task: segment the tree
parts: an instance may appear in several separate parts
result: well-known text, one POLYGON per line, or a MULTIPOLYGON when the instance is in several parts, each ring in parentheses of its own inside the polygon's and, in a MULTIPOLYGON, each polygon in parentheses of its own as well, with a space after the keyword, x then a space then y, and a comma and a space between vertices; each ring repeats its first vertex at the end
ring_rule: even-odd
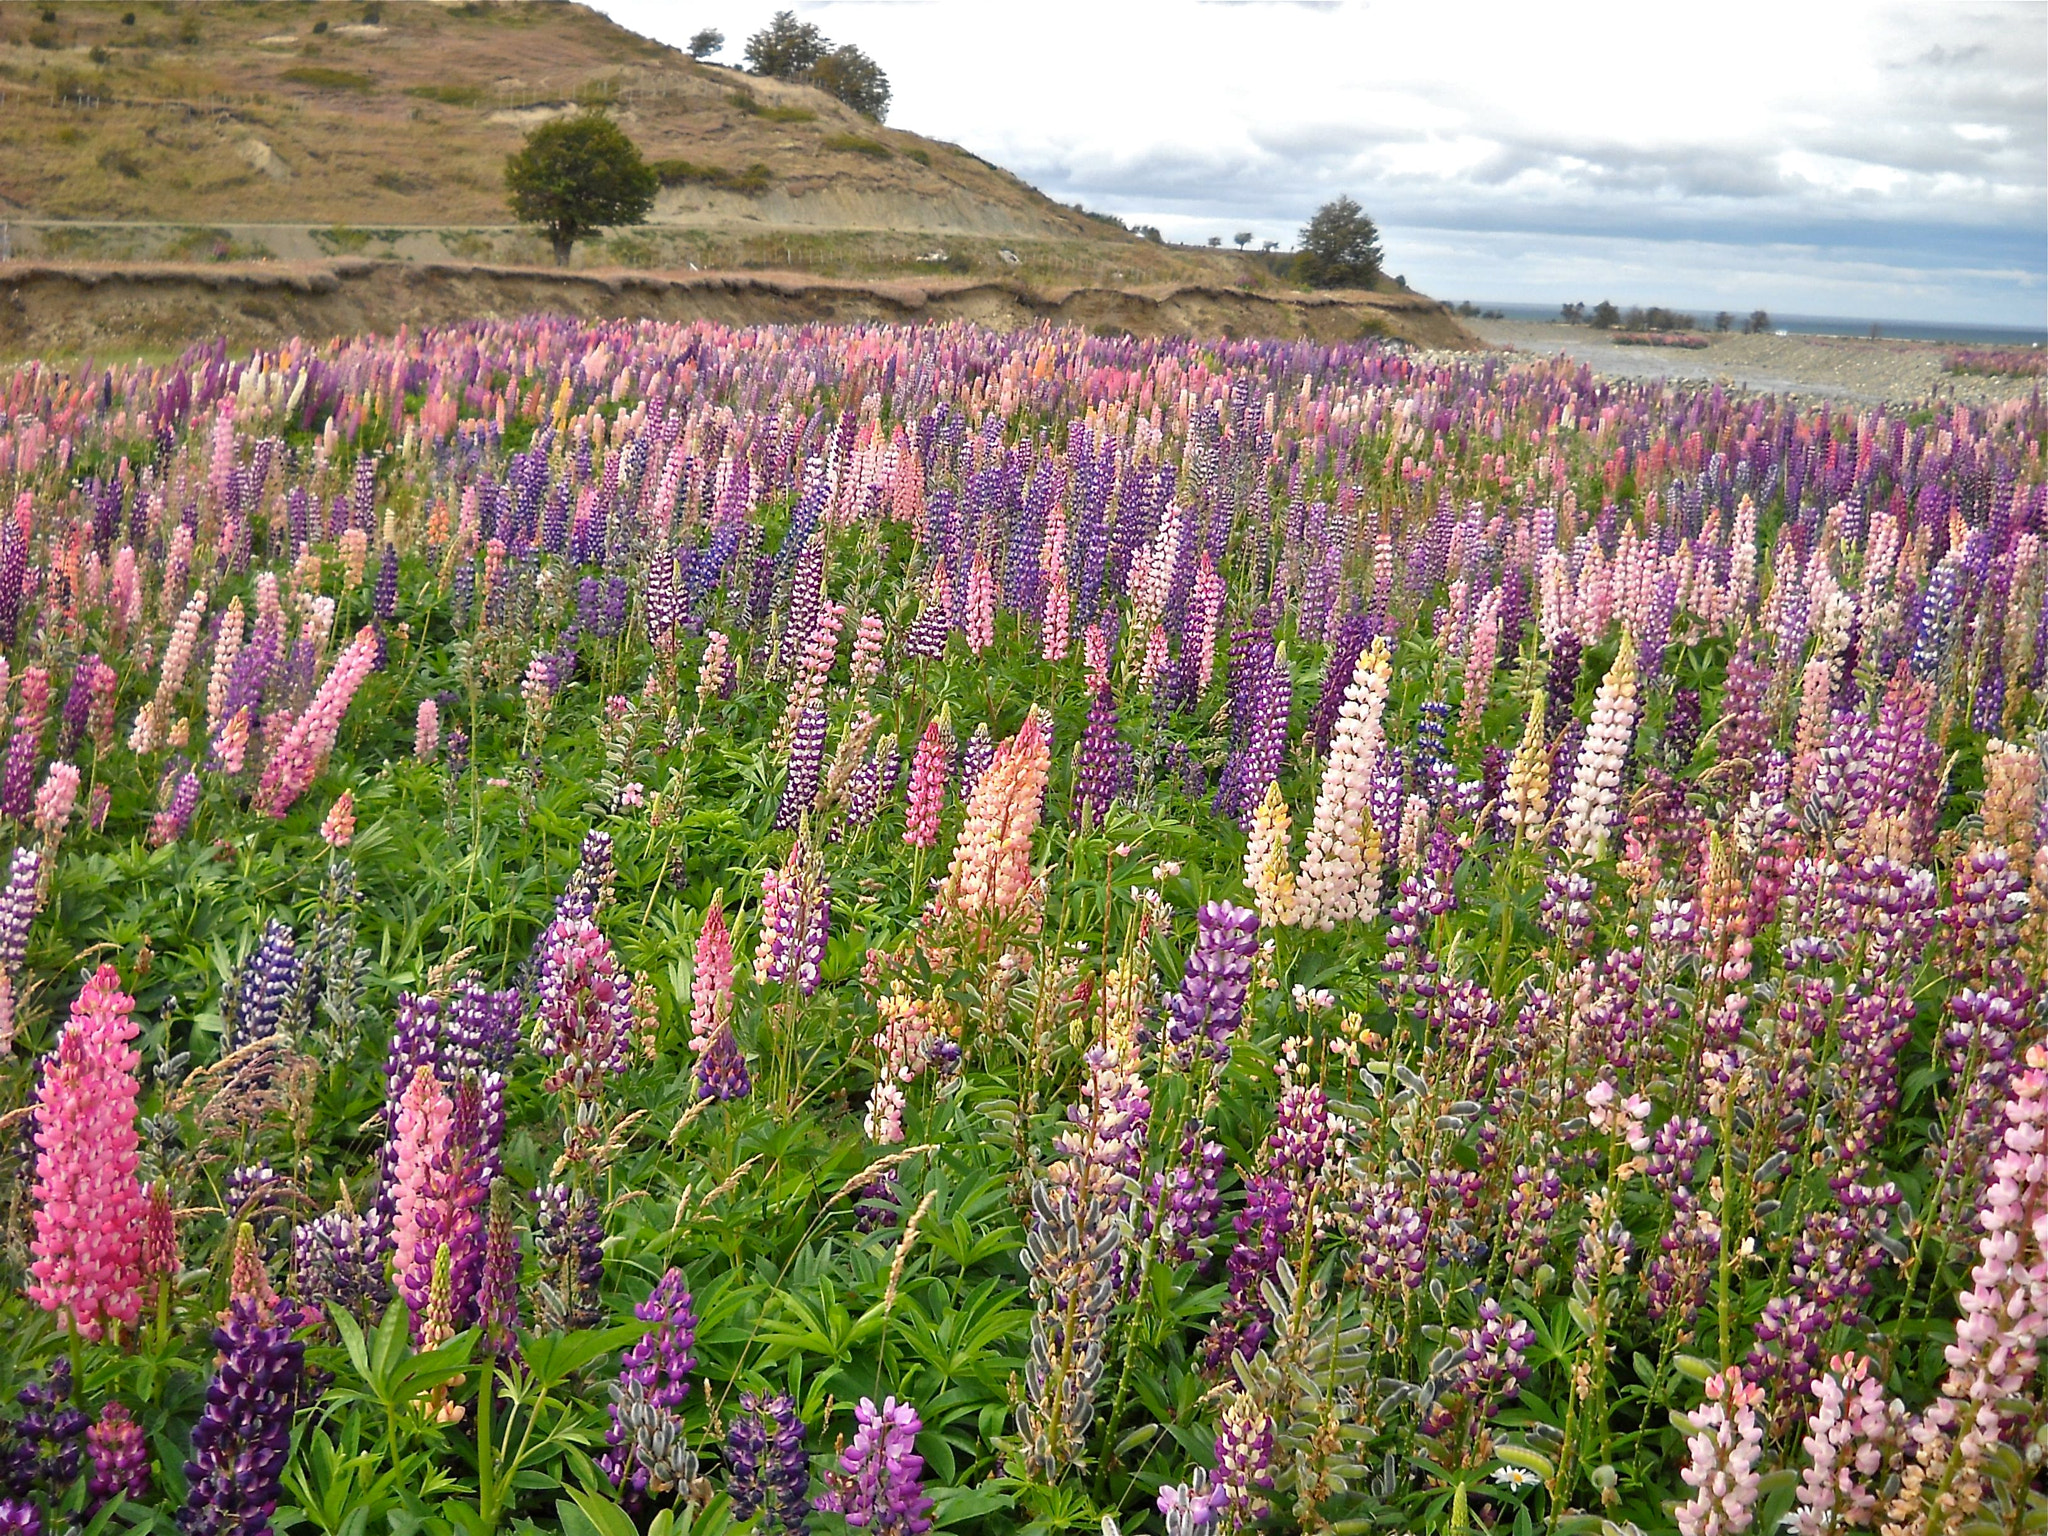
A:
POLYGON ((749 38, 745 48, 745 56, 749 69, 758 75, 793 80, 809 71, 825 57, 829 45, 817 25, 798 20, 792 11, 776 12, 769 25, 749 38))
POLYGON ((1744 328, 1746 334, 1757 335, 1765 334, 1770 329, 1770 320, 1766 311, 1759 309, 1751 314, 1744 328))
POLYGON ((1566 302, 1561 305, 1560 318, 1561 322, 1567 325, 1577 325, 1585 323, 1586 315, 1586 308, 1583 302, 1566 302))
POLYGON ((1241 250, 1247 247, 1253 236, 1253 231, 1238 231, 1232 237, 1234 242, 1241 250))
POLYGON ((644 222, 659 184, 656 173, 646 165, 634 143, 600 110, 543 124, 529 134, 522 148, 507 159, 505 175, 511 209, 517 221, 545 228, 557 265, 567 265, 575 241, 603 228, 644 222))
POLYGON ((1212 248, 1220 248, 1222 241, 1222 237, 1214 235, 1207 238, 1207 245, 1212 248))
POLYGON ((1342 196, 1322 206, 1302 232, 1300 253, 1296 258, 1297 274, 1311 287, 1370 287, 1380 272, 1383 257, 1374 223, 1350 196, 1342 196))
POLYGON ((885 118, 892 92, 886 74, 872 58, 855 46, 845 45, 834 49, 817 60, 804 75, 809 81, 862 114, 878 122, 885 118))
POLYGON ((1593 309, 1587 322, 1594 329, 1611 329, 1621 322, 1621 313, 1611 301, 1603 299, 1593 309))
POLYGON ((1729 312, 1723 311, 1716 314, 1714 325, 1714 330, 1718 333, 1726 333, 1732 331, 1733 319, 1729 312))
POLYGON ((725 42, 724 34, 716 28, 706 28, 693 35, 689 41, 687 50, 692 58, 700 61, 710 57, 721 51, 725 42))

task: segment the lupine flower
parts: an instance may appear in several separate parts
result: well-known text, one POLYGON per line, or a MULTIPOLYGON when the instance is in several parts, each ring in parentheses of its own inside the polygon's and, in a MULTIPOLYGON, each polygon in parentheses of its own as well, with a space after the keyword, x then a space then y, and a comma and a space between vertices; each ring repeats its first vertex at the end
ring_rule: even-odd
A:
POLYGON ((543 1331, 561 1331, 592 1327, 598 1320, 598 1289, 603 1277, 603 1227, 601 1217, 581 1190, 555 1183, 534 1191, 535 1214, 532 1227, 538 1271, 536 1318, 543 1331))
POLYGON ((814 1502, 817 1510, 843 1513, 848 1525, 871 1536, 921 1536, 931 1528, 932 1499, 922 1489, 924 1461, 913 1449, 915 1436, 923 1429, 922 1419, 910 1405, 889 1396, 878 1409, 872 1399, 863 1397, 855 1408, 857 1430, 851 1443, 840 1453, 837 1470, 828 1476, 828 1491, 814 1502))
POLYGON ((760 919, 761 931, 755 954, 755 982, 761 986, 794 980, 801 996, 809 996, 818 986, 830 930, 831 887, 819 853, 812 845, 804 822, 781 870, 764 870, 760 919))
POLYGON ((603 934, 588 917, 558 917, 544 933, 538 949, 537 1005, 533 1036, 534 1049, 555 1065, 545 1084, 552 1093, 570 1089, 582 1097, 597 1093, 604 1078, 626 1069, 633 1028, 633 988, 603 934))
POLYGON ((1223 1519, 1228 1528, 1262 1519, 1270 1509, 1266 1496, 1274 1482, 1271 1466, 1274 1447, 1274 1430, 1270 1416, 1257 1407, 1247 1394, 1235 1393, 1225 1407, 1216 1438, 1217 1486, 1224 1496, 1223 1519))
POLYGON ((728 1427, 726 1443, 727 1489, 735 1518, 763 1517, 764 1529, 779 1530, 791 1536, 807 1536, 811 1502, 809 1497, 810 1471, 805 1449, 805 1430, 793 1399, 784 1393, 762 1397, 746 1391, 740 1397, 740 1408, 728 1427))
POLYGON ((344 790, 335 800, 323 820, 320 829, 321 840, 332 849, 339 850, 346 848, 352 842, 355 830, 354 802, 352 793, 344 790))
POLYGON ((193 1455, 184 1468, 189 1490, 179 1524, 195 1536, 220 1536, 264 1531, 282 1496, 282 1479, 290 1451, 292 1419, 302 1390, 304 1345, 292 1339, 289 1327, 265 1323, 248 1304, 236 1302, 228 1319, 212 1335, 220 1359, 191 1441, 193 1455))
POLYGON ((1005 741, 975 786, 956 845, 949 874, 938 899, 942 908, 970 922, 999 918, 1015 911, 1029 887, 1032 840, 1039 821, 1050 759, 1039 711, 1032 709, 1017 734, 1005 741))
POLYGON ((1196 942, 1189 952, 1180 989, 1170 1001, 1167 1040, 1177 1051, 1188 1052, 1198 1039, 1219 1057, 1227 1053, 1229 1041, 1240 1023, 1243 1002, 1248 989, 1252 960, 1257 948, 1258 914, 1226 903, 1209 902, 1198 911, 1196 942))
POLYGON ((139 1312, 145 1198, 136 1172, 139 1146, 136 1128, 139 1053, 128 1047, 138 1030, 131 1016, 135 1001, 121 991, 119 974, 104 964, 85 982, 40 1080, 36 1108, 35 1232, 29 1296, 48 1311, 63 1313, 85 1338, 98 1340, 108 1323, 134 1324, 139 1312))
POLYGON ((1076 749, 1074 784, 1074 813, 1077 819, 1090 818, 1099 824, 1114 801, 1129 794, 1132 780, 1131 750, 1119 731, 1117 713, 1107 688, 1097 692, 1091 705, 1086 730, 1076 749))
POLYGON ((312 700, 284 734, 271 755, 252 801, 252 808, 280 820, 321 772, 336 743, 342 719, 355 693, 374 666, 378 648, 376 632, 366 627, 342 651, 312 700))
POLYGON ((1684 1483, 1698 1491, 1678 1506, 1676 1517, 1682 1536, 1722 1536, 1751 1529, 1762 1478, 1758 1466, 1764 1434, 1755 1410, 1762 1397, 1761 1389, 1744 1384, 1741 1373, 1732 1368, 1709 1378, 1706 1387, 1708 1404, 1680 1421, 1681 1427, 1689 1430, 1687 1466, 1680 1472, 1684 1483))
POLYGON ((149 1452, 142 1429, 123 1404, 116 1401, 105 1404, 96 1423, 86 1433, 86 1445, 93 1466, 88 1483, 88 1509, 93 1512, 117 1497, 140 1502, 149 1493, 149 1452))
POLYGON ((734 959, 719 897, 715 896, 705 915, 696 944, 692 983, 691 1046, 697 1057, 696 1077, 699 1097, 729 1100, 744 1097, 751 1091, 751 1080, 731 1027, 733 995, 734 959))
POLYGON ((1633 739, 1637 702, 1635 647, 1625 635, 1619 655, 1596 695, 1591 723, 1574 771, 1563 834, 1564 846, 1576 859, 1597 860, 1605 854, 1619 801, 1623 764, 1633 739))
POLYGON ((695 1474, 696 1459, 682 1443, 678 1411, 688 1399, 696 1322, 691 1297, 680 1271, 670 1268, 645 1302, 635 1306, 635 1318, 657 1325, 623 1354, 618 1382, 613 1385, 606 1454, 599 1461, 606 1474, 636 1508, 687 1483, 695 1474))
POLYGON ((1245 859, 1245 882, 1254 894, 1260 923, 1270 927, 1292 926, 1298 919, 1297 885, 1291 859, 1291 816, 1277 781, 1268 785, 1265 796, 1254 816, 1245 859))
POLYGON ((1341 922, 1370 919, 1377 905, 1378 844, 1368 811, 1372 767, 1383 741, 1382 719, 1391 679, 1391 662, 1384 640, 1376 640, 1361 655, 1346 692, 1310 828, 1298 896, 1300 921, 1328 931, 1341 922))
POLYGON ((904 841, 921 849, 935 846, 954 754, 954 745, 949 714, 945 710, 925 727, 914 756, 909 784, 904 841))
POLYGON ((432 697, 421 701, 416 714, 414 753, 416 761, 433 762, 438 754, 440 740, 440 723, 438 706, 432 697))

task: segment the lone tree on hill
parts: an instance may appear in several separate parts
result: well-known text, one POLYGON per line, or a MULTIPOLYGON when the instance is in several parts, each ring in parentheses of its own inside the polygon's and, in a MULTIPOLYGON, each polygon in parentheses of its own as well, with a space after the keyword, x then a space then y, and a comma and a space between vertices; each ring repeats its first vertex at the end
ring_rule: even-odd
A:
POLYGON ((716 28, 705 28, 693 35, 689 41, 687 50, 692 58, 700 61, 710 57, 722 50, 725 42, 724 34, 716 28))
POLYGON ((743 52, 749 69, 757 75, 794 80, 807 72, 826 55, 829 46, 821 30, 815 24, 799 21, 792 11, 776 12, 768 26, 749 38, 743 52))
POLYGON ((1350 196, 1342 196, 1322 206, 1302 232, 1300 253, 1296 257, 1296 272, 1310 287, 1370 287, 1381 271, 1383 257, 1375 224, 1350 196))
POLYGON ((872 58, 855 46, 843 45, 826 54, 810 67, 805 78, 860 113, 878 122, 884 121, 892 93, 886 74, 872 58))
POLYGON ((560 119, 538 126, 506 164, 505 175, 511 209, 517 221, 545 228, 557 265, 567 265, 575 242, 602 228, 643 223, 652 206, 659 183, 656 173, 646 165, 634 143, 602 112, 592 111, 574 118, 560 119))

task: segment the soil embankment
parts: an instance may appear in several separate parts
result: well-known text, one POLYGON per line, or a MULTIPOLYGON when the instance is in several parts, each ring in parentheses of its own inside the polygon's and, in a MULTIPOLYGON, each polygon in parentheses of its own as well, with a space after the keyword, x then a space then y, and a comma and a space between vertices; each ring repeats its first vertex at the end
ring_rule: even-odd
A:
POLYGON ((771 273, 570 272, 449 263, 339 259, 319 264, 181 265, 91 265, 33 262, 0 263, 0 355, 16 357, 176 351, 195 341, 223 336, 236 349, 275 343, 295 335, 316 338, 541 312, 585 318, 709 319, 731 324, 971 321, 1011 330, 1047 322, 1108 334, 1187 335, 1205 339, 1268 337, 1335 342, 1375 335, 1435 349, 1478 345, 1444 306, 1416 294, 1272 293, 1203 285, 1037 289, 1006 282, 873 283, 771 273))

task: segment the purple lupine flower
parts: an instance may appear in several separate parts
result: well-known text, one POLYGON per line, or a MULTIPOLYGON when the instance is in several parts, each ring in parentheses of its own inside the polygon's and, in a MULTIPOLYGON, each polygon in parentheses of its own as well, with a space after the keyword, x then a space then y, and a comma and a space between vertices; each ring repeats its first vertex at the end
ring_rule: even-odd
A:
POLYGON ((1246 1206, 1232 1222, 1238 1239, 1227 1261, 1229 1297, 1205 1345, 1205 1362, 1212 1371, 1226 1367, 1234 1354, 1254 1355, 1264 1341, 1273 1319, 1263 1293, 1264 1284, 1276 1273, 1294 1224, 1294 1196, 1282 1176, 1255 1173, 1246 1179, 1246 1206))
POLYGON ((837 1470, 828 1476, 828 1491, 814 1502, 814 1509, 843 1513, 847 1524, 872 1536, 921 1536, 931 1528, 932 1499, 922 1490, 923 1458, 913 1450, 915 1437, 924 1426, 913 1407, 889 1396, 878 1410, 872 1398, 862 1398, 855 1410, 857 1429, 853 1440, 840 1455, 837 1470))
POLYGON ((30 928, 39 905, 38 895, 42 860, 40 851, 32 845, 16 848, 12 855, 6 885, 0 889, 0 975, 13 976, 24 964, 30 928))
POLYGON ((29 551, 27 536, 17 519, 12 516, 0 516, 0 646, 12 646, 16 638, 23 598, 29 551))
POLYGON ((89 653, 80 659, 72 675, 60 713, 59 756, 67 759, 73 756, 87 729, 97 677, 101 664, 98 653, 89 653))
POLYGON ((959 799, 964 804, 971 802, 975 788, 994 758, 994 742, 986 721, 977 726, 962 750, 960 769, 959 799))
POLYGON ((1239 1025, 1257 945, 1258 917, 1254 911, 1222 902, 1209 902, 1197 912, 1197 936, 1186 962, 1181 987, 1169 1003, 1168 1041, 1183 1056, 1191 1052, 1196 1038, 1201 1035, 1220 1060, 1227 1053, 1229 1041, 1239 1025))
POLYGON ((1583 658, 1583 642, 1572 631, 1562 631, 1551 643, 1550 656, 1545 678, 1545 710, 1544 735, 1553 741, 1574 718, 1576 693, 1583 658))
POLYGON ((88 1513, 94 1513, 116 1497, 139 1501, 147 1496, 150 1482, 148 1448, 142 1428, 125 1406, 116 1401, 105 1405, 97 1422, 86 1433, 86 1444, 93 1465, 88 1481, 88 1513))
POLYGON ((192 1458, 184 1468, 190 1490, 179 1523, 191 1536, 241 1536, 266 1530, 282 1494, 282 1476, 290 1451, 292 1418, 302 1390, 304 1345, 292 1339, 290 1327, 265 1325, 251 1301, 233 1300, 228 1320, 213 1332, 213 1341, 221 1356, 207 1393, 206 1404, 191 1436, 192 1458))
POLYGON ((0 1536, 43 1536, 44 1526, 40 1508, 32 1499, 7 1496, 0 1498, 0 1536))
POLYGON ((881 776, 876 754, 871 751, 849 777, 847 788, 847 822, 855 827, 870 825, 879 809, 881 794, 881 776))
POLYGON ((635 1312, 637 1319, 657 1324, 623 1355, 618 1382, 612 1387, 607 1449, 599 1464, 633 1507, 644 1507, 650 1497, 687 1484, 695 1472, 695 1457, 683 1443, 679 1411, 688 1399, 696 1323, 691 1297, 681 1272, 671 1267, 635 1312))
POLYGON ((73 1401, 70 1359, 60 1355, 49 1364, 46 1381, 30 1381, 16 1396, 24 1411, 9 1427, 11 1442, 0 1455, 0 1477, 9 1492, 25 1502, 38 1492, 60 1499, 77 1479, 81 1463, 81 1440, 92 1421, 73 1401))
POLYGON ((728 1023, 716 1032, 697 1063, 696 1078, 699 1098, 729 1102, 749 1096, 751 1092, 751 1078, 747 1064, 728 1023))
POLYGON ((279 1033, 286 1008, 297 985, 301 968, 293 930, 280 920, 272 919, 223 1002, 225 1021, 222 1046, 223 1056, 279 1033))
POLYGON ((551 1093, 570 1089, 585 1095, 596 1092, 605 1076, 623 1071, 628 1060, 633 1022, 633 986, 600 929, 587 918, 560 917, 544 932, 539 949, 534 1049, 556 1065, 545 1084, 551 1093))
POLYGON ((1180 1158, 1169 1171, 1153 1176, 1145 1218, 1160 1223, 1160 1255, 1167 1263, 1207 1262, 1207 1243, 1215 1234, 1220 1214, 1219 1178, 1228 1156, 1222 1144, 1201 1139, 1202 1125, 1190 1125, 1182 1139, 1180 1158))
POLYGON ((827 724, 826 712, 822 703, 811 703, 799 716, 789 747, 784 791, 772 825, 775 831, 793 830, 815 800, 822 771, 827 724))
POLYGON ((336 1305, 359 1317, 376 1314, 391 1294, 385 1249, 375 1217, 338 1209, 293 1227, 293 1252, 297 1294, 301 1300, 317 1308, 336 1305))
POLYGON ((610 902, 615 879, 614 843, 610 833, 599 828, 586 833, 579 847, 579 861, 556 905, 556 917, 594 919, 610 902))
POLYGON ((748 1391, 741 1396, 740 1411, 729 1427, 726 1444, 727 1488, 734 1515, 742 1520, 763 1513, 764 1527, 799 1536, 808 1534, 810 1469, 805 1450, 805 1429, 793 1399, 785 1393, 761 1397, 748 1391))
POLYGON ((1234 1398, 1223 1414, 1215 1440, 1218 1485, 1226 1497, 1224 1514, 1231 1526, 1253 1523, 1268 1514, 1269 1504, 1264 1495, 1275 1486, 1271 1466, 1275 1440, 1272 1419, 1242 1394, 1234 1398))
POLYGON ((1117 713, 1107 685, 1098 691, 1091 705, 1084 735, 1077 749, 1073 794, 1074 819, 1100 824, 1114 801, 1130 794, 1132 782, 1132 756, 1130 746, 1121 735, 1117 713))
POLYGON ((458 981, 446 1008, 441 1037, 441 1060, 449 1066, 467 1070, 493 1070, 501 1073, 510 1066, 518 1051, 521 998, 517 988, 492 990, 473 976, 458 981))
POLYGON ((476 1295, 476 1317, 485 1350, 503 1356, 516 1352, 520 1310, 520 1243, 515 1221, 517 1195, 509 1181, 500 1176, 491 1182, 480 1275, 476 1295))
POLYGON ((1193 1470, 1187 1483, 1162 1487, 1156 1499, 1156 1506, 1164 1520, 1166 1536, 1204 1536, 1213 1529, 1228 1505, 1229 1499, 1226 1489, 1212 1484, 1206 1468, 1198 1467, 1193 1470))
POLYGON ((373 585, 372 610, 376 619, 385 623, 391 623, 396 618, 399 580, 399 558, 395 547, 387 543, 383 547, 379 569, 373 585))

